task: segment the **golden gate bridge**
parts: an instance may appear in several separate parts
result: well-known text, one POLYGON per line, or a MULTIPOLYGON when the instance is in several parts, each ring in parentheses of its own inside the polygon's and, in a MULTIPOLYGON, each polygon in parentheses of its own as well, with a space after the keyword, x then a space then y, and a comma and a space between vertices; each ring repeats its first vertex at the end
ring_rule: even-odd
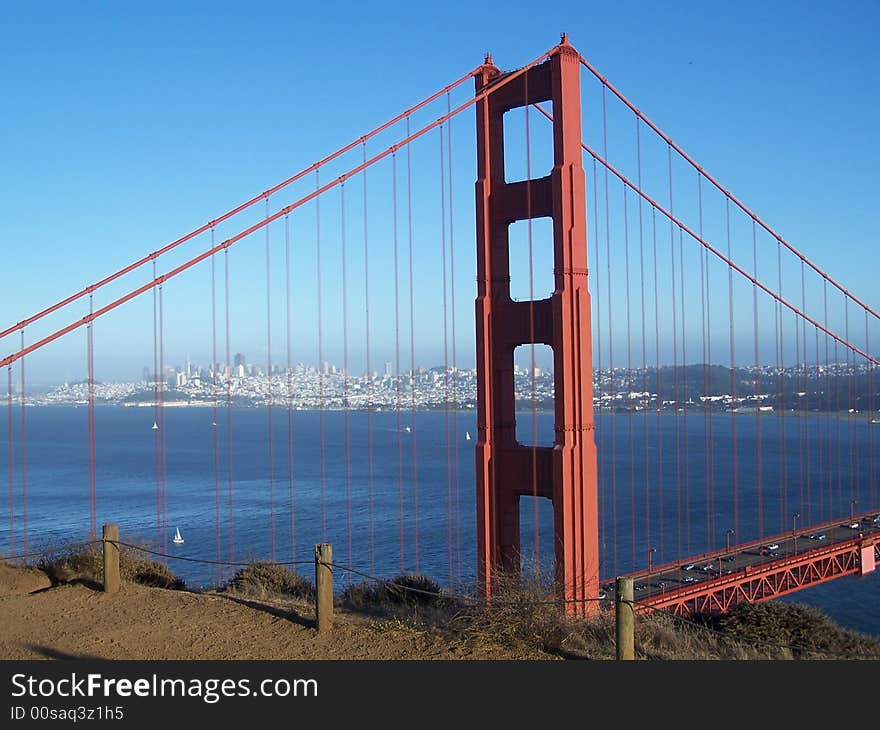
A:
POLYGON ((115 438, 96 424, 102 333, 108 350, 120 332, 137 332, 143 359, 149 361, 156 548, 168 547, 169 482, 167 344, 200 342, 212 359, 202 393, 212 415, 204 493, 214 510, 216 561, 235 560, 242 497, 265 507, 270 558, 298 552, 303 492, 295 447, 304 396, 294 375, 298 359, 317 362, 308 401, 316 414, 314 451, 320 467, 309 486, 317 500, 315 535, 344 534, 343 563, 358 565, 355 543, 364 540, 364 560, 374 573, 376 531, 394 532, 401 571, 418 571, 425 552, 446 557, 449 587, 462 585, 461 521, 476 521, 475 571, 480 591, 490 597, 499 572, 540 571, 541 530, 552 532, 554 590, 573 614, 589 611, 608 579, 627 571, 635 580, 641 604, 688 614, 773 598, 842 576, 871 573, 880 554, 875 433, 878 311, 830 276, 704 169, 563 38, 559 44, 522 67, 504 73, 488 55, 481 65, 338 150, 173 241, 1 331, 5 355, 8 554, 27 553, 36 505, 28 452, 29 367, 75 340, 84 351, 84 473, 65 487, 88 494, 89 533, 96 538, 101 497, 101 440, 115 438), (235 332, 264 332, 267 371, 259 402, 266 412, 265 476, 240 475, 234 466, 239 378, 233 364, 235 332), (425 535, 425 474, 419 456, 417 365, 429 353, 443 353, 432 385, 443 421, 441 494, 445 524, 425 535), (395 416, 396 461, 378 464, 376 426, 380 389, 392 393, 387 409, 395 416), (476 437, 464 442, 457 414, 465 404, 459 373, 474 362, 476 437), (539 437, 539 363, 552 369, 553 438, 539 437), (203 305, 197 319, 168 307, 182 291, 203 305), (461 489, 473 472, 477 515, 461 513, 461 489), (376 514, 379 498, 395 502, 393 526, 376 514), (354 438, 351 418, 357 410, 366 420, 365 440, 354 438), (538 519, 539 500, 552 503, 552 526, 538 519), (343 360, 333 382, 324 364, 332 353, 343 360), (341 433, 328 420, 331 412, 342 412, 341 433), (517 384, 517 373, 526 372, 527 394, 517 384))

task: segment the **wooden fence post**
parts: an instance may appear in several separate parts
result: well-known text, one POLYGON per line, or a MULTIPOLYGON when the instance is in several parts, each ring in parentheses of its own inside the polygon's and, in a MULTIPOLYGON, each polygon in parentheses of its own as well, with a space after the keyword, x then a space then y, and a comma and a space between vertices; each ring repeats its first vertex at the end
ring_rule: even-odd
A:
POLYGON ((108 593, 115 593, 119 590, 120 582, 120 557, 118 541, 119 537, 118 525, 112 524, 104 524, 102 530, 103 566, 103 592, 108 593))
POLYGON ((332 628, 333 620, 333 593, 332 558, 332 546, 328 544, 315 544, 316 612, 317 629, 319 633, 328 631, 332 628))
POLYGON ((616 632, 616 659, 621 660, 634 660, 634 616, 633 593, 633 578, 618 577, 616 581, 615 600, 616 632))

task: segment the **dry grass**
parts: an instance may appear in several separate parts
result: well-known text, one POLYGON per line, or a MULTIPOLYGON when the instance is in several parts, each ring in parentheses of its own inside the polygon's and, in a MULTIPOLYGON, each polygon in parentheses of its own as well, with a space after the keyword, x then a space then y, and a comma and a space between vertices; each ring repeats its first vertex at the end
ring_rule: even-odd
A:
MULTIPOLYGON (((443 592, 437 583, 426 576, 407 574, 383 583, 364 582, 350 585, 336 598, 340 609, 371 615, 370 626, 380 633, 407 631, 441 639, 451 645, 473 648, 498 645, 526 655, 536 654, 579 659, 613 659, 615 655, 615 629, 613 612, 605 611, 588 618, 567 618, 563 607, 542 589, 523 587, 517 579, 500 579, 490 605, 459 598, 443 592)), ((685 622, 661 611, 637 615, 635 641, 637 659, 653 660, 880 659, 880 640, 841 628, 816 609, 802 605, 771 602, 761 604, 742 604, 726 615, 706 615, 685 622)), ((314 587, 308 580, 276 563, 256 562, 239 571, 221 590, 254 598, 314 603, 314 587)), ((59 550, 34 565, 56 584, 80 581, 100 584, 104 567, 100 549, 59 550)), ((146 560, 134 550, 122 548, 120 566, 123 580, 164 588, 184 589, 184 583, 162 564, 146 560)))
MULTIPOLYGON (((818 611, 810 607, 771 602, 757 605, 743 604, 724 616, 706 616, 694 621, 684 621, 660 611, 637 616, 635 632, 636 658, 649 660, 776 660, 833 658, 842 659, 880 659, 880 641, 869 636, 842 629, 818 611)), ((520 587, 517 581, 507 580, 499 581, 498 590, 491 604, 462 607, 433 618, 433 628, 450 640, 470 644, 493 642, 516 649, 530 649, 565 658, 582 659, 613 659, 616 655, 614 615, 607 610, 588 618, 567 618, 563 607, 550 595, 539 590, 520 587)))
POLYGON ((307 600, 313 600, 315 593, 314 585, 305 578, 281 565, 272 562, 258 561, 238 571, 235 575, 221 590, 251 597, 260 598, 291 598, 307 600))
MULTIPOLYGON (((103 580, 103 553, 96 545, 85 548, 63 549, 46 554, 34 565, 49 577, 53 584, 67 583, 75 581, 84 581, 100 584, 103 580)), ((171 571, 166 565, 146 559, 139 551, 122 546, 120 550, 120 577, 125 581, 129 581, 148 586, 176 590, 185 590, 185 582, 171 571)))

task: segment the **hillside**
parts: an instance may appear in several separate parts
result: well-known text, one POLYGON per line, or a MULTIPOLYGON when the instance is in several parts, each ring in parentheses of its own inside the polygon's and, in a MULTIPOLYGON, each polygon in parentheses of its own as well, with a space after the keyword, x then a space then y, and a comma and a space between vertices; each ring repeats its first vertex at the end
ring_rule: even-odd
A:
MULTIPOLYGON (((314 628, 312 603, 306 598, 280 594, 279 574, 288 572, 276 565, 262 572, 245 570, 237 583, 219 591, 201 593, 150 586, 126 579, 117 595, 105 595, 87 571, 58 570, 58 564, 22 568, 0 563, 0 659, 76 658, 249 660, 254 659, 493 659, 609 659, 614 657, 614 627, 611 615, 589 622, 568 623, 544 599, 523 592, 511 593, 492 610, 409 602, 382 601, 382 590, 357 585, 340 604, 333 631, 319 636, 314 628)), ((812 609, 781 604, 748 607, 709 622, 711 629, 680 623, 663 614, 637 620, 637 655, 651 659, 880 658, 880 642, 839 628, 812 609)))

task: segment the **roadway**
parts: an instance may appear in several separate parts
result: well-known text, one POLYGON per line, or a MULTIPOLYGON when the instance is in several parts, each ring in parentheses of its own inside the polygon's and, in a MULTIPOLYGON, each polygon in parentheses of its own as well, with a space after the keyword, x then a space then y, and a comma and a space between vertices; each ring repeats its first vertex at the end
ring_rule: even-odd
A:
MULTIPOLYGON (((858 536, 880 536, 880 514, 872 512, 854 515, 852 521, 835 522, 770 537, 757 541, 731 547, 730 551, 724 550, 707 553, 682 562, 668 563, 645 570, 630 574, 634 584, 634 600, 638 602, 687 588, 699 588, 701 583, 715 582, 720 577, 746 574, 751 567, 767 565, 819 549, 851 541, 858 536)), ((614 581, 606 581, 601 585, 600 598, 604 593, 606 605, 614 600, 614 581)))

